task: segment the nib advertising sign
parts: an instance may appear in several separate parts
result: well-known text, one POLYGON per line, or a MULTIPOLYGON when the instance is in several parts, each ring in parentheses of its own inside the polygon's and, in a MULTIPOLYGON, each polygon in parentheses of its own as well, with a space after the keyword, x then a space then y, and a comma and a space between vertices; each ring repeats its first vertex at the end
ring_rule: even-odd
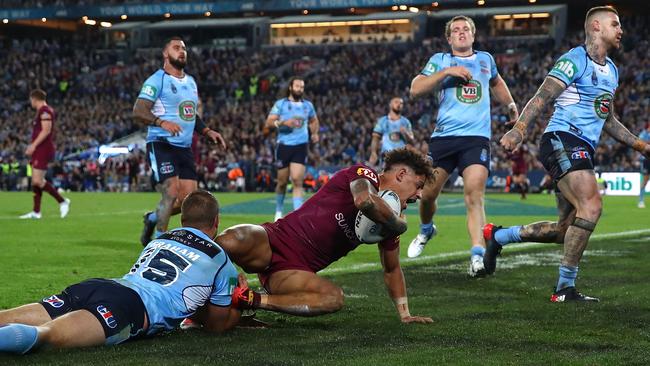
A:
MULTIPOLYGON (((601 178, 607 182, 606 195, 621 196, 636 196, 640 194, 641 177, 641 173, 630 173, 609 172, 601 174, 601 178)), ((650 193, 650 181, 645 188, 646 193, 650 193)))

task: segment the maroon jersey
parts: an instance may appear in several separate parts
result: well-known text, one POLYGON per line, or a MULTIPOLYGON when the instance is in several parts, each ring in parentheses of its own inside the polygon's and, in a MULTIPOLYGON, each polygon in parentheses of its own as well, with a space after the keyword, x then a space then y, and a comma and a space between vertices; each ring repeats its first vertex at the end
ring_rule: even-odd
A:
POLYGON ((45 151, 54 151, 54 133, 55 113, 53 109, 49 105, 44 105, 38 110, 35 118, 33 122, 33 129, 31 139, 33 143, 42 130, 42 119, 50 119, 52 122, 52 126, 51 130, 49 134, 36 148, 38 150, 42 149, 45 151))
POLYGON ((528 169, 527 168, 527 163, 525 157, 526 153, 523 147, 516 152, 510 154, 510 158, 512 162, 512 173, 515 175, 522 174, 526 174, 528 169))
MULTIPOLYGON (((303 204, 300 208, 274 223, 268 223, 263 225, 267 232, 274 255, 278 257, 277 266, 272 262, 271 267, 267 273, 289 268, 309 270, 316 272, 324 268, 347 254, 361 244, 355 233, 355 219, 359 211, 354 204, 354 200, 350 188, 350 182, 359 179, 367 179, 377 190, 379 185, 377 172, 363 165, 358 164, 339 171, 313 196, 303 204)), ((399 246, 399 237, 383 240, 379 245, 388 250, 393 250, 399 246)))

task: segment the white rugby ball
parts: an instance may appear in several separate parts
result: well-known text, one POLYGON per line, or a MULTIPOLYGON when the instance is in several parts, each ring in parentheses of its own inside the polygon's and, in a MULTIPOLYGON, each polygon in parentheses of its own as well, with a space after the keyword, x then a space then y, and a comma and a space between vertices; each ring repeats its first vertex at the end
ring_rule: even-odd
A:
MULTIPOLYGON (((384 239, 381 234, 382 230, 381 224, 376 223, 367 217, 360 211, 359 211, 356 217, 355 224, 355 232, 358 239, 363 243, 377 243, 384 239)), ((397 216, 401 213, 401 205, 399 197, 395 192, 388 190, 384 190, 377 193, 377 194, 388 204, 397 216)))

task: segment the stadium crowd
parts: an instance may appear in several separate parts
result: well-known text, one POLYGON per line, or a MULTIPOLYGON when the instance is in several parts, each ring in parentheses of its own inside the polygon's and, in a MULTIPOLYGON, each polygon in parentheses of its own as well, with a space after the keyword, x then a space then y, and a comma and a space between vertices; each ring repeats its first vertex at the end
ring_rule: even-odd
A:
MULTIPOLYGON (((196 77, 202 102, 200 109, 207 124, 220 131, 228 144, 228 150, 220 150, 196 137, 194 148, 201 182, 207 188, 217 190, 272 190, 274 138, 263 135, 261 127, 274 101, 283 96, 288 78, 296 73, 305 75, 307 97, 314 103, 321 123, 320 142, 310 150, 308 176, 315 182, 322 173, 317 170, 368 160, 372 130, 376 119, 387 113, 390 97, 399 96, 406 100, 404 115, 411 120, 418 148, 427 152, 426 142, 435 122, 436 105, 433 98, 408 99, 409 82, 421 69, 432 53, 448 49, 444 38, 427 39, 423 44, 393 42, 362 45, 329 45, 264 48, 260 50, 202 49, 190 48, 186 71, 196 77)), ((3 82, 0 89, 0 189, 26 189, 25 176, 30 175, 24 152, 29 140, 34 112, 29 106, 28 95, 30 89, 38 87, 48 91, 48 101, 57 112, 56 131, 57 159, 50 173, 56 184, 63 189, 117 191, 150 189, 144 153, 136 149, 130 156, 109 159, 105 164, 98 164, 88 150, 146 128, 135 123, 131 116, 132 107, 143 81, 161 64, 159 49, 141 51, 124 61, 116 51, 92 49, 80 39, 38 39, 5 40, 0 55, 3 82)), ((483 37, 479 28, 474 49, 490 51, 495 57, 500 71, 520 109, 534 93, 558 56, 585 39, 581 32, 573 32, 557 47, 550 41, 496 42, 483 37)), ((632 132, 639 133, 650 116, 650 64, 648 38, 648 17, 625 17, 624 50, 615 59, 620 71, 620 84, 615 102, 615 111, 632 132)), ((637 155, 605 135, 596 152, 597 169, 612 171, 637 170, 637 155)), ((495 104, 493 108, 492 169, 510 169, 510 160, 497 141, 508 130, 506 109, 495 104)), ((536 144, 552 111, 550 106, 541 121, 529 133, 529 168, 539 168, 536 144)))

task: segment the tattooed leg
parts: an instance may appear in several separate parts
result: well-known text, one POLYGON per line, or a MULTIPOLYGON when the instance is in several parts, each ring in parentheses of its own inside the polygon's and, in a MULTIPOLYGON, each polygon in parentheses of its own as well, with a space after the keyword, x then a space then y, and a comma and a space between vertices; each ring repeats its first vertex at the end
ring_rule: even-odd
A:
POLYGON ((161 185, 161 189, 162 197, 157 208, 156 213, 158 218, 156 228, 159 232, 163 232, 167 231, 169 220, 172 213, 174 203, 178 195, 178 177, 172 177, 165 180, 161 185))
POLYGON ((575 217, 576 211, 575 207, 567 200, 561 192, 557 192, 556 196, 559 218, 558 222, 543 221, 532 223, 521 227, 520 234, 522 241, 526 241, 546 243, 554 243, 563 244, 565 235, 568 228, 575 217))

